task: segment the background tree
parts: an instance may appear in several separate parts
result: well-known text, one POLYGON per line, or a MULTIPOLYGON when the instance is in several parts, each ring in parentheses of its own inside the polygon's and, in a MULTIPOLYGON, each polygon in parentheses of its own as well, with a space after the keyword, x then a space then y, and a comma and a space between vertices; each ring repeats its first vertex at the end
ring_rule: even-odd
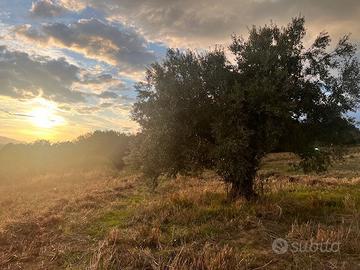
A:
POLYGON ((95 131, 79 137, 75 140, 56 143, 51 143, 48 141, 42 140, 27 144, 8 144, 0 149, 0 184, 3 180, 5 175, 9 175, 10 180, 14 173, 21 174, 36 174, 76 169, 112 168, 120 171, 125 166, 124 158, 129 152, 130 142, 133 137, 123 133, 111 131, 95 131))
POLYGON ((355 46, 350 43, 348 36, 344 36, 331 51, 330 38, 327 33, 321 33, 309 48, 305 49, 303 39, 305 35, 304 18, 295 18, 287 27, 279 27, 275 24, 258 28, 254 27, 250 30, 248 39, 234 36, 230 49, 236 60, 234 65, 230 63, 221 49, 202 54, 189 51, 169 50, 165 62, 153 64, 147 71, 146 81, 137 85, 138 99, 133 110, 133 117, 141 125, 143 142, 139 155, 142 160, 144 173, 154 179, 163 174, 173 175, 190 172, 194 170, 208 168, 215 169, 224 180, 232 185, 230 196, 234 198, 242 195, 249 199, 255 195, 253 183, 261 158, 278 147, 296 153, 301 157, 303 168, 320 171, 326 169, 330 161, 330 152, 323 150, 318 152, 315 147, 341 143, 346 131, 354 129, 354 121, 345 113, 355 110, 359 102, 360 94, 360 69, 355 46))

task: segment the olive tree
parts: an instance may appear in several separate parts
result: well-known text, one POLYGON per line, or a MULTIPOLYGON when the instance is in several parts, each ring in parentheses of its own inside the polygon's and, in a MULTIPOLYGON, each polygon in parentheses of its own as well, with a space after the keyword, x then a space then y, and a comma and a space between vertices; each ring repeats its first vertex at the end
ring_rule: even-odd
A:
POLYGON ((250 200, 255 194, 253 184, 261 159, 268 153, 278 148, 298 154, 304 168, 320 171, 326 169, 330 161, 329 152, 317 151, 316 147, 340 143, 347 131, 354 129, 354 121, 347 116, 347 112, 356 110, 360 99, 360 66, 356 54, 356 47, 349 42, 349 37, 345 36, 333 47, 328 33, 320 33, 311 46, 306 49, 303 40, 305 35, 304 18, 295 18, 285 27, 280 27, 274 24, 251 28, 247 39, 233 35, 229 51, 233 54, 235 61, 228 61, 224 50, 218 48, 211 52, 201 53, 171 49, 163 61, 150 66, 147 71, 146 80, 137 85, 138 98, 133 109, 133 117, 141 126, 141 142, 137 150, 144 174, 153 180, 163 174, 172 175, 188 173, 201 169, 214 169, 224 181, 231 184, 230 197, 235 198, 243 196, 250 200))

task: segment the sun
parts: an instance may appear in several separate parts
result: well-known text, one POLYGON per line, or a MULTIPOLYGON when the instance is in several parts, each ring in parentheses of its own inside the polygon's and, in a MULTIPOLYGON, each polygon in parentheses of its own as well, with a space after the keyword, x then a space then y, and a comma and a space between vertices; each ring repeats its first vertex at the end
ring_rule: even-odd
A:
POLYGON ((42 108, 37 108, 30 112, 29 115, 31 119, 31 122, 36 126, 40 128, 44 128, 49 129, 64 124, 64 119, 56 114, 56 113, 53 108, 49 107, 46 107, 42 108))

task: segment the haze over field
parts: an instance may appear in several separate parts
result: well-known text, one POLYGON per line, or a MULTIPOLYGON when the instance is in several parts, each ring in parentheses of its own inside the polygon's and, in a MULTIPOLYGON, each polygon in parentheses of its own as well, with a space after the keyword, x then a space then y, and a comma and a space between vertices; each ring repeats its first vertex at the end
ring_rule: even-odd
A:
POLYGON ((0 145, 4 145, 10 143, 20 143, 22 142, 13 139, 1 136, 0 137, 0 145))
POLYGON ((292 17, 302 14, 306 17, 308 32, 306 42, 313 40, 318 32, 326 30, 336 39, 342 34, 351 33, 352 40, 358 44, 360 40, 360 30, 358 20, 360 13, 359 3, 355 0, 337 1, 315 1, 265 0, 219 1, 215 0, 187 1, 167 1, 163 0, 149 1, 113 0, 98 1, 87 0, 13 0, 0 1, 0 100, 1 104, 0 117, 0 135, 23 141, 33 141, 37 139, 46 139, 54 141, 72 139, 84 133, 98 129, 115 129, 119 131, 133 132, 138 129, 138 125, 129 118, 129 112, 136 95, 133 86, 135 81, 143 79, 145 67, 154 61, 163 59, 166 49, 170 47, 208 49, 216 44, 229 45, 229 38, 232 33, 247 35, 247 28, 254 24, 261 25, 273 21, 279 24, 287 23, 292 17))

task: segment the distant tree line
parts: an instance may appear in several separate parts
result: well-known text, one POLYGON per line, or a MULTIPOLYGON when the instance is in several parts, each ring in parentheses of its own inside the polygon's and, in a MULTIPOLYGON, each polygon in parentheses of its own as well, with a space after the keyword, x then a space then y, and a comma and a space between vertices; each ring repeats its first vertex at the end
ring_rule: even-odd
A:
POLYGON ((131 137, 130 135, 125 134, 114 131, 95 131, 79 137, 73 141, 54 143, 44 140, 40 140, 33 143, 25 144, 6 144, 0 151, 0 176, 15 173, 42 173, 52 171, 75 169, 83 168, 86 169, 101 167, 107 167, 120 170, 125 166, 124 157, 128 154, 131 137))

